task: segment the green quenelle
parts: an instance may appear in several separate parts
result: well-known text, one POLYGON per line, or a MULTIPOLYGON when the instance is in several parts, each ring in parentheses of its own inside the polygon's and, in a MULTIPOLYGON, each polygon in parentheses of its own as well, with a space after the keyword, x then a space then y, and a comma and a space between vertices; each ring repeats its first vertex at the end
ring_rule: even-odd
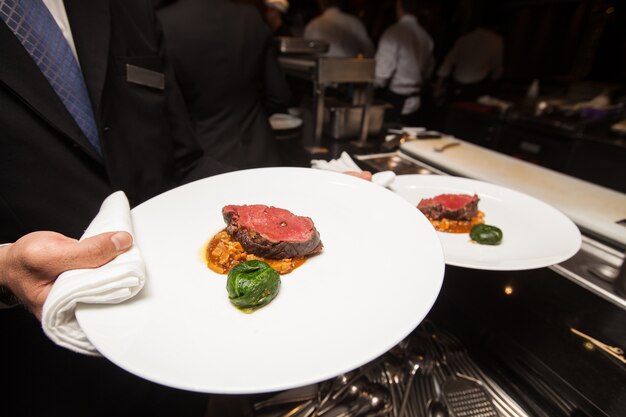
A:
POLYGON ((274 299, 278 293, 281 285, 280 275, 265 262, 256 260, 242 262, 229 270, 226 287, 228 292, 230 302, 243 311, 253 311, 266 305, 274 299))
POLYGON ((480 244, 489 245, 498 245, 502 241, 503 235, 502 231, 498 227, 490 225, 482 224, 476 224, 470 231, 470 238, 480 244))

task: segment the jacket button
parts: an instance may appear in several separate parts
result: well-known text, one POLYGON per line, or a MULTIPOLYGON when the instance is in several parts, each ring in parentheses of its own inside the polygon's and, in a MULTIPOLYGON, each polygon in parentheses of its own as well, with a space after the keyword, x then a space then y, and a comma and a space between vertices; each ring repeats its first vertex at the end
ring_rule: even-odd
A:
POLYGON ((110 130, 110 126, 104 126, 103 128, 103 132, 108 132, 110 130))

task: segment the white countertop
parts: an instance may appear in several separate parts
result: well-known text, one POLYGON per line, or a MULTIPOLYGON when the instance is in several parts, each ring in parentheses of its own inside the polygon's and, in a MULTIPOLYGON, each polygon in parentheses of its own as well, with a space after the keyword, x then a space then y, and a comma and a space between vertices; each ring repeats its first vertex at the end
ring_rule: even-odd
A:
POLYGON ((626 245, 626 226, 618 224, 618 221, 626 219, 626 195, 598 185, 551 170, 451 137, 435 140, 419 140, 406 142, 399 147, 401 151, 424 162, 432 164, 457 175, 493 183, 519 191, 540 199, 561 211, 580 227, 591 231, 619 243, 626 245), (461 142, 460 146, 451 147, 442 152, 436 152, 433 148, 451 142, 461 142))

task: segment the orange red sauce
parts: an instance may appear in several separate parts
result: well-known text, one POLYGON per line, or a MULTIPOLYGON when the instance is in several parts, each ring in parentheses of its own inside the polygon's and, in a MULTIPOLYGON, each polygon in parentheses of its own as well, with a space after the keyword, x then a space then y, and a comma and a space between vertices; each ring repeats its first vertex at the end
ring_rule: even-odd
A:
POLYGON ((438 231, 450 233, 468 233, 474 225, 484 223, 484 213, 479 210, 474 217, 467 221, 461 220, 452 220, 444 218, 439 220, 434 220, 427 216, 427 217, 431 223, 435 228, 438 231))
POLYGON ((230 235, 223 229, 213 237, 209 242, 206 249, 205 258, 208 267, 213 271, 220 274, 227 274, 233 267, 242 262, 250 260, 259 260, 264 261, 280 274, 283 275, 291 272, 305 262, 306 258, 302 257, 288 258, 277 260, 263 258, 246 252, 240 243, 232 239, 230 235))

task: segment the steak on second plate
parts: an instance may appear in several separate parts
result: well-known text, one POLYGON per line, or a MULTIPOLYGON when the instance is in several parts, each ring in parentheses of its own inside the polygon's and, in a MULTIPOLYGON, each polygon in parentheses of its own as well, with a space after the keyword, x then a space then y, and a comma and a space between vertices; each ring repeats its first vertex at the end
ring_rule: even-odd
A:
POLYGON ((226 230, 229 235, 241 244, 245 251, 254 255, 270 259, 281 259, 312 255, 321 252, 323 248, 319 233, 316 229, 312 220, 308 217, 298 216, 285 209, 263 205, 228 205, 222 208, 223 217, 227 225, 226 230))
POLYGON ((472 195, 462 194, 442 194, 432 198, 422 199, 419 203, 417 207, 420 211, 433 220, 439 220, 443 218, 451 220, 462 220, 466 221, 470 220, 477 214, 479 198, 476 194, 472 195))

